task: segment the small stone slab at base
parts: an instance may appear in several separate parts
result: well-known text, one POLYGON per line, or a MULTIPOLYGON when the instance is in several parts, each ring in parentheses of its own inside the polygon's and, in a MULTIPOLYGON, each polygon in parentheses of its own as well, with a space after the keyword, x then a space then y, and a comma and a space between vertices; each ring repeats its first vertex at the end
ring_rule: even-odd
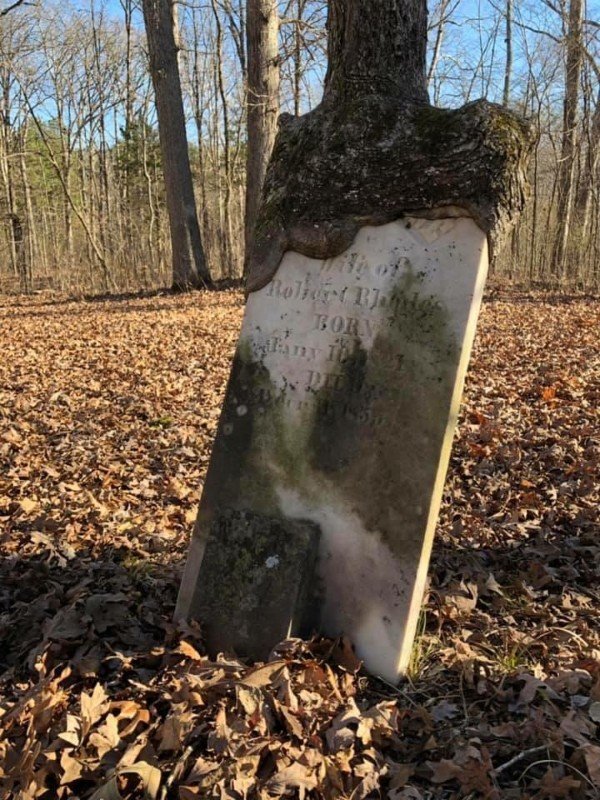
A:
POLYGON ((262 660, 267 658, 274 645, 292 635, 310 632, 310 595, 318 552, 320 532, 316 523, 277 518, 242 510, 225 509, 213 521, 207 542, 198 581, 197 614, 203 624, 207 646, 211 652, 234 652, 239 656, 262 660))

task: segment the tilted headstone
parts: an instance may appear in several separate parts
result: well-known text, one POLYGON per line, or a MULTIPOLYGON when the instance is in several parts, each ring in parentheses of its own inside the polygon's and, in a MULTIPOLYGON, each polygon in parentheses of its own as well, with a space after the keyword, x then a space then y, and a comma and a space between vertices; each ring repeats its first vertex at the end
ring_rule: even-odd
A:
POLYGON ((254 635, 264 656, 281 632, 281 618, 272 629, 232 614, 229 627, 218 613, 218 581, 208 588, 207 577, 219 572, 220 548, 232 547, 215 522, 229 509, 251 512, 266 521, 279 519, 292 538, 311 521, 320 531, 317 567, 307 591, 299 593, 293 580, 288 593, 277 585, 288 633, 307 633, 311 627, 329 635, 347 634, 369 670, 393 681, 406 669, 411 653, 454 430, 488 264, 488 243, 495 245, 522 204, 525 166, 532 141, 527 126, 506 110, 482 101, 452 112, 429 107, 424 86, 424 61, 401 85, 385 81, 385 69, 396 75, 406 54, 398 42, 423 51, 426 19, 422 0, 377 0, 378 13, 390 12, 388 30, 377 32, 389 44, 367 45, 371 3, 335 0, 330 3, 330 66, 322 105, 301 119, 284 118, 270 167, 250 265, 249 299, 176 611, 205 622, 211 646, 256 655, 247 641, 254 635), (356 59, 349 59, 347 48, 354 47, 356 59))

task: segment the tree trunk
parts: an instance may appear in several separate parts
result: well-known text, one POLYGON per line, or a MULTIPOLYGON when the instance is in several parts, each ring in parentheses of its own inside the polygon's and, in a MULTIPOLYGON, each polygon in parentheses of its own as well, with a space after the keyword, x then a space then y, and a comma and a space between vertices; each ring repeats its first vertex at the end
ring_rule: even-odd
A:
POLYGON ((18 275, 17 245, 14 234, 15 230, 13 220, 16 214, 15 192, 12 163, 14 155, 14 136, 11 125, 10 104, 10 83, 5 78, 2 89, 2 106, 0 110, 0 151, 1 159, 0 170, 2 175, 5 193, 5 199, 7 219, 10 224, 11 235, 9 240, 10 258, 13 274, 18 275))
POLYGON ((39 267, 36 263, 36 228, 34 220, 33 206, 31 194, 31 184, 28 172, 26 153, 27 141, 27 126, 26 124, 23 134, 19 160, 20 170, 20 175, 23 188, 26 214, 26 225, 27 247, 26 255, 27 269, 27 280, 28 288, 33 288, 33 268, 34 264, 39 267))
POLYGON ((577 214, 584 242, 588 238, 594 190, 597 184, 596 180, 600 159, 600 94, 597 98, 587 138, 587 149, 576 202, 577 214))
POLYGON ((205 260, 197 215, 189 156, 175 36, 174 0, 143 0, 143 11, 148 44, 150 68, 155 93, 172 247, 173 273, 173 288, 179 291, 212 284, 205 260))
POLYGON ((248 291, 259 290, 271 280, 286 250, 291 249, 313 258, 325 259, 339 255, 350 246, 360 227, 397 220, 407 213, 433 217, 451 214, 443 209, 459 207, 488 233, 492 252, 510 230, 515 213, 523 207, 526 196, 526 168, 534 141, 529 125, 503 107, 481 101, 448 112, 428 104, 426 64, 427 13, 425 0, 330 0, 328 21, 329 60, 323 101, 319 107, 300 119, 283 114, 266 180, 248 270, 248 291))
POLYGON ((294 34, 293 65, 293 89, 294 111, 294 116, 300 116, 301 92, 302 66, 302 36, 301 32, 302 24, 302 17, 304 8, 303 4, 303 0, 296 0, 296 16, 294 34))
POLYGON ((212 0, 211 4, 215 21, 217 38, 216 43, 216 55, 215 68, 216 90, 220 99, 222 115, 224 156, 223 161, 225 189, 224 193, 222 238, 223 242, 222 271, 228 278, 232 277, 235 273, 233 254, 233 230, 231 216, 231 185, 232 181, 231 168, 231 145, 229 113, 223 68, 223 32, 216 0, 212 0))
POLYGON ((247 53, 248 75, 247 108, 248 149, 247 158, 245 234, 246 254, 250 253, 266 170, 276 137, 279 106, 279 83, 280 79, 279 64, 278 35, 279 23, 276 0, 248 0, 246 29, 247 35, 247 53))
POLYGON ((503 105, 508 106, 510 101, 513 58, 512 24, 513 20, 513 0, 506 0, 505 25, 505 40, 506 50, 505 69, 503 95, 503 105))
POLYGON ((559 169, 557 179, 557 218, 558 222, 553 261, 559 277, 564 277, 566 269, 565 260, 571 229, 575 181, 575 173, 578 130, 580 83, 583 58, 582 38, 583 0, 571 0, 569 8, 569 16, 566 48, 565 89, 563 112, 563 131, 559 169))
POLYGON ((347 101, 358 95, 394 96, 402 100, 426 103, 428 99, 426 79, 427 33, 427 9, 425 0, 372 0, 368 2, 353 0, 330 0, 328 22, 329 61, 325 81, 325 97, 340 102, 347 101))

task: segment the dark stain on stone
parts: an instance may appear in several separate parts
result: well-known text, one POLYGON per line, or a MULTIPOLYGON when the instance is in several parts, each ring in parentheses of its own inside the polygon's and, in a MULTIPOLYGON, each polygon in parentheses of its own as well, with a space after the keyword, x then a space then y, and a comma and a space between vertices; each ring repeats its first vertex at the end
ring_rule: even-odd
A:
POLYGON ((460 351, 449 323, 449 315, 439 301, 422 291, 423 277, 409 270, 400 280, 393 294, 388 325, 380 331, 369 354, 357 346, 353 357, 344 364, 346 385, 360 384, 362 391, 355 394, 322 389, 315 400, 315 414, 310 439, 310 455, 314 469, 328 475, 335 473, 335 484, 347 500, 348 509, 358 514, 368 530, 379 534, 395 554, 402 558, 419 558, 443 442, 448 422, 460 351))
POLYGON ((314 411, 313 422, 309 437, 309 455, 312 466, 325 473, 332 474, 348 468, 354 458, 356 443, 361 431, 360 417, 361 407, 367 401, 364 395, 367 372, 368 354, 360 345, 360 340, 356 340, 350 349, 348 356, 341 365, 341 379, 335 387, 324 388, 317 392, 314 401, 314 411))

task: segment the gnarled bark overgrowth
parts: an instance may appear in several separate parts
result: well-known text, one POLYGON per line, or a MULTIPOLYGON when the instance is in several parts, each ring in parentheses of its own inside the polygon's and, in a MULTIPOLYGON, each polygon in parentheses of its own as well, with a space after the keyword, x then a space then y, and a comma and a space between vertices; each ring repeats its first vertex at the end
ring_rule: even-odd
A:
POLYGON ((509 231, 527 196, 526 166, 535 141, 530 125, 517 115, 500 106, 481 100, 457 110, 442 110, 429 104, 426 87, 426 37, 427 17, 425 0, 379 0, 367 3, 356 0, 331 0, 328 25, 329 63, 323 100, 315 110, 299 119, 283 114, 267 177, 249 265, 247 289, 251 292, 262 288, 274 275, 286 250, 295 250, 310 257, 327 259, 347 250, 361 226, 383 224, 408 214, 437 217, 463 215, 472 217, 488 235, 493 254, 509 231))

